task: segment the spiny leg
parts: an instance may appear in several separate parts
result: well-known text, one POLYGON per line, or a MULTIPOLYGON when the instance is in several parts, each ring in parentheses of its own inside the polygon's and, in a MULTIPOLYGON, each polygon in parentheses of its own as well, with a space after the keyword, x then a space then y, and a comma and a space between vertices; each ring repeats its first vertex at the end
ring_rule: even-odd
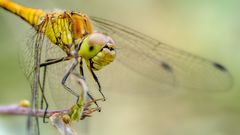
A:
MULTIPOLYGON (((96 108, 100 108, 100 107, 97 102, 95 98, 93 98, 93 97, 88 91, 87 93, 88 96, 93 102, 94 100, 94 104, 98 107, 96 108)), ((102 109, 98 109, 99 113, 101 110, 102 109)))
POLYGON ((48 105, 47 98, 46 98, 44 93, 45 91, 45 84, 46 74, 46 70, 47 66, 44 66, 43 77, 42 86, 40 81, 39 79, 39 84, 42 95, 41 96, 41 109, 43 109, 43 103, 44 101, 46 106, 45 109, 43 119, 43 123, 47 123, 46 118, 47 111, 48 109, 48 105))
POLYGON ((96 75, 93 70, 92 65, 91 63, 90 66, 90 71, 93 77, 93 78, 97 84, 98 85, 98 89, 103 98, 103 101, 107 100, 106 99, 103 93, 102 94, 102 90, 101 85, 96 75))
POLYGON ((64 76, 61 83, 65 89, 73 95, 77 97, 77 102, 79 99, 79 94, 78 94, 71 89, 66 85, 66 82, 69 76, 74 70, 78 64, 78 60, 76 59, 75 59, 73 64, 72 64, 70 68, 66 74, 64 76))
POLYGON ((43 63, 40 64, 40 67, 48 66, 54 64, 61 62, 63 62, 71 59, 72 58, 67 56, 65 57, 54 59, 48 59, 43 63))
POLYGON ((45 101, 44 98, 45 86, 46 74, 47 66, 44 66, 43 72, 43 76, 42 85, 40 79, 39 81, 39 85, 42 93, 41 100, 41 104, 40 109, 43 109, 43 104, 44 100, 47 105, 47 103, 46 99, 45 101))
MULTIPOLYGON (((83 68, 83 63, 81 58, 81 60, 79 66, 80 73, 83 78, 85 79, 83 68)), ((94 101, 95 105, 99 108, 100 108, 98 104, 91 94, 90 95, 89 91, 87 91, 87 94, 89 98, 93 101, 94 101)), ((101 111, 100 109, 99 112, 101 111)))
POLYGON ((83 63, 81 58, 79 65, 80 74, 85 80, 83 68, 83 63))

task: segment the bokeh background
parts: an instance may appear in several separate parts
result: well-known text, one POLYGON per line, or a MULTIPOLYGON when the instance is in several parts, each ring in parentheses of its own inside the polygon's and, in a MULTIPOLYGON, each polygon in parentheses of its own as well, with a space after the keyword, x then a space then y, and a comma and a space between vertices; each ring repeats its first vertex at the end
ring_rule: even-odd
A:
MULTIPOLYGON (((110 84, 108 88, 104 92, 107 97, 107 101, 101 104, 102 108, 102 113, 94 113, 93 117, 79 122, 75 128, 83 135, 157 135, 161 134, 166 135, 238 135, 240 132, 240 87, 239 83, 240 79, 240 37, 240 20, 239 9, 240 1, 234 0, 214 0, 210 1, 204 0, 170 0, 166 1, 162 0, 57 0, 13 0, 27 6, 49 10, 60 9, 65 9, 79 11, 83 11, 90 15, 104 18, 118 22, 147 34, 161 41, 172 45, 175 47, 209 59, 222 63, 229 69, 233 76, 234 81, 234 85, 231 90, 223 92, 206 92, 174 91, 169 94, 153 91, 151 89, 160 89, 145 84, 146 80, 142 80, 138 78, 134 78, 134 74, 122 67, 117 69, 117 72, 123 72, 126 76, 132 74, 133 77, 129 79, 125 76, 110 76, 116 70, 109 68, 104 71, 108 77, 121 80, 110 84)), ((23 74, 19 64, 18 54, 19 46, 24 43, 30 38, 29 34, 30 28, 25 22, 0 8, 0 98, 0 105, 6 105, 16 103, 23 99, 30 99, 30 90, 29 85, 23 74)), ((0 118, 0 135, 15 135, 26 134, 26 117, 20 116, 2 116, 0 118)), ((56 130, 48 124, 41 124, 41 131, 43 135, 58 134, 56 130)))

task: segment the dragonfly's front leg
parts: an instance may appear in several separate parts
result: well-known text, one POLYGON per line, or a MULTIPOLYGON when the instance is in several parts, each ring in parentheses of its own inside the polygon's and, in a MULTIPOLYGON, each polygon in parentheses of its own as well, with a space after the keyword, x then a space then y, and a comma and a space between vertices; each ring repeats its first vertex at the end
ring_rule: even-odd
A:
POLYGON ((56 64, 60 62, 66 61, 71 59, 71 57, 67 56, 65 57, 54 59, 48 59, 43 63, 40 64, 40 67, 48 66, 54 64, 56 64))
MULTIPOLYGON (((79 68, 81 76, 84 78, 85 78, 83 68, 83 62, 81 58, 79 65, 79 68)), ((94 101, 94 102, 98 109, 99 108, 100 108, 96 100, 97 99, 93 99, 95 98, 88 92, 90 91, 87 91, 87 94, 89 98, 93 101, 94 101)), ((98 111, 100 112, 102 110, 99 109, 98 111)))
POLYGON ((90 71, 93 77, 93 78, 97 84, 98 85, 98 89, 103 98, 103 101, 107 100, 106 99, 103 93, 102 92, 102 88, 97 76, 94 72, 92 66, 92 64, 90 64, 90 71))

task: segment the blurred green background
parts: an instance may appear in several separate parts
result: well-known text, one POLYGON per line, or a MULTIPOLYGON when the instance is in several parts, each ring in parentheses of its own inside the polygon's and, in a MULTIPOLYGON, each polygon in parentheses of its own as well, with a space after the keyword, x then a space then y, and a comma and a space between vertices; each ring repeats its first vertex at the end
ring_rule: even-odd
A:
MULTIPOLYGON (((215 93, 205 92, 177 91, 170 94, 163 94, 160 92, 151 93, 151 87, 147 87, 141 80, 132 77, 132 82, 125 77, 119 77, 121 82, 111 83, 111 88, 104 90, 108 100, 101 104, 103 112, 94 114, 92 118, 87 119, 78 123, 77 128, 81 134, 88 135, 157 135, 161 134, 166 135, 238 135, 240 132, 240 86, 238 82, 240 81, 240 52, 240 24, 240 1, 234 0, 214 0, 210 1, 204 0, 170 0, 166 1, 162 0, 94 0, 13 0, 16 2, 31 7, 40 8, 48 10, 63 9, 67 9, 77 11, 83 11, 90 15, 105 18, 125 25, 138 30, 159 40, 191 53, 222 63, 229 69, 233 76, 234 80, 234 85, 232 89, 228 91, 215 93), (130 93, 130 89, 136 90, 130 93)), ((0 104, 5 105, 16 103, 23 99, 30 99, 30 89, 28 83, 20 69, 18 57, 18 47, 25 43, 29 37, 30 26, 19 18, 1 9, 0 10, 0 66, 0 104)), ((0 135, 5 135, 26 134, 26 117, 18 116, 0 116, 0 135)), ((56 130, 48 124, 41 124, 41 130, 42 134, 58 134, 56 130)), ((109 74, 115 70, 111 68, 109 74)), ((126 71, 127 73, 131 74, 131 71, 126 71)), ((114 79, 119 78, 114 75, 114 79)))

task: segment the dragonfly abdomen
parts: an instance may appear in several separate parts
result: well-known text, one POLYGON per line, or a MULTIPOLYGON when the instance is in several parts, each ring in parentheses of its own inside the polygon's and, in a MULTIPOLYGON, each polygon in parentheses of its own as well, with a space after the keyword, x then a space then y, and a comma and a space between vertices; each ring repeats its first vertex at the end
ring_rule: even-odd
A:
POLYGON ((37 25, 39 22, 41 18, 41 17, 45 15, 45 12, 42 10, 38 9, 28 8, 12 2, 9 0, 0 0, 0 7, 4 8, 4 9, 9 11, 10 12, 15 14, 20 17, 28 23, 33 26, 37 25))

